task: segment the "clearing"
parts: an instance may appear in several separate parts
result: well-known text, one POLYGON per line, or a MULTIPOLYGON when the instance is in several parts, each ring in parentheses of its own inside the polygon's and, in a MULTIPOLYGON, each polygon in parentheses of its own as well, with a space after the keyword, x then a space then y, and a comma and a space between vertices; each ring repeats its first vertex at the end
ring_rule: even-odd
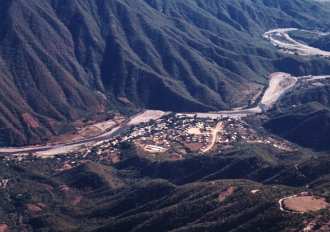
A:
POLYGON ((309 195, 311 196, 298 195, 294 195, 292 196, 280 199, 279 202, 281 211, 297 213, 303 213, 319 211, 319 210, 326 209, 329 205, 327 202, 325 198, 309 195))
POLYGON ((137 125, 142 123, 146 123, 152 120, 156 120, 170 113, 162 111, 154 110, 147 110, 131 118, 131 120, 126 124, 130 126, 137 125))

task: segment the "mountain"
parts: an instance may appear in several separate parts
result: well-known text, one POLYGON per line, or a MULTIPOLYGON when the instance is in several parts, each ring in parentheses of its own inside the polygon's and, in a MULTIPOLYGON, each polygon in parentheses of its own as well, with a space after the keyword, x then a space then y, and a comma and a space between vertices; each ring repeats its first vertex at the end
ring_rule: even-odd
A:
POLYGON ((325 36, 314 42, 312 45, 313 46, 322 49, 320 50, 330 51, 330 44, 329 39, 330 41, 330 36, 328 35, 326 36, 325 36))
POLYGON ((318 103, 312 102, 310 103, 304 104, 292 109, 288 109, 276 114, 272 116, 270 120, 266 122, 265 127, 272 132, 281 136, 289 140, 302 146, 312 148, 316 150, 323 151, 330 151, 330 109, 318 103))
POLYGON ((330 51, 330 45, 329 40, 330 36, 328 33, 322 34, 317 33, 313 32, 299 31, 294 31, 290 33, 292 37, 299 41, 300 41, 314 47, 321 49, 321 50, 330 51))
POLYGON ((329 143, 330 127, 330 92, 328 79, 320 79, 302 85, 298 84, 288 93, 281 98, 274 109, 266 114, 269 116, 263 126, 271 132, 300 145, 320 151, 329 151, 330 149, 329 143))
POLYGON ((61 157, 46 159, 26 159, 22 162, 5 159, 0 163, 0 201, 2 207, 0 213, 1 227, 10 227, 10 231, 63 231, 67 232, 84 231, 163 231, 299 231, 312 222, 316 224, 315 231, 327 231, 325 227, 330 217, 328 210, 317 213, 296 214, 281 211, 278 203, 279 199, 305 191, 329 198, 329 156, 307 155, 299 151, 288 154, 277 152, 266 146, 250 146, 235 150, 230 153, 218 153, 211 156, 197 156, 176 162, 162 161, 156 162, 142 158, 143 156, 135 151, 123 150, 123 160, 112 166, 101 162, 85 161, 82 155, 77 158, 71 157, 61 157))
POLYGON ((43 1, 3 0, 0 15, 2 19, 0 23, 0 145, 20 145, 43 142, 51 136, 72 128, 72 121, 103 113, 109 110, 119 110, 123 111, 147 108, 178 111, 211 111, 243 105, 267 84, 266 76, 269 72, 285 69, 299 74, 320 73, 330 68, 330 61, 315 60, 310 63, 306 60, 289 56, 284 58, 260 36, 269 29, 281 27, 318 28, 322 30, 330 26, 329 9, 314 2, 302 0, 227 0, 223 1, 211 0, 166 0, 103 0, 99 1, 87 0, 47 0, 43 1), (286 65, 289 60, 290 68, 286 65))
MULTIPOLYGON (((293 39, 327 50, 329 34, 325 33, 330 27, 330 5, 324 1, 303 0, 30 0, 2 0, 0 11, 0 135, 0 146, 41 145, 18 148, 2 148, 0 154, 0 232, 109 232, 169 232, 223 231, 228 232, 330 232, 330 79, 330 59, 322 56, 301 56, 280 51, 262 36, 267 30, 290 27, 306 29, 289 32, 293 39), (175 114, 190 111, 216 111, 224 109, 233 109, 228 113, 220 113, 213 119, 203 114, 175 114), (260 99, 263 93, 268 100, 280 97, 266 112, 267 104, 252 103, 251 99, 260 99), (297 77, 281 74, 272 76, 283 80, 272 80, 268 90, 269 74, 280 71, 289 73, 297 77), (148 111, 129 117, 134 113, 147 108, 173 112, 148 111), (283 96, 280 92, 289 89, 283 96)), ((279 43, 286 34, 273 32, 279 43)), ((286 45, 290 48, 290 38, 285 37, 286 45)))

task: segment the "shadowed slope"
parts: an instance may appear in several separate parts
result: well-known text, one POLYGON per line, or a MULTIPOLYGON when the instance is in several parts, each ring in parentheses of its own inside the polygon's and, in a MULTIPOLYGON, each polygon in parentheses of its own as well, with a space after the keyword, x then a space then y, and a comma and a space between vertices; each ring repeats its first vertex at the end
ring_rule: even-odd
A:
MULTIPOLYGON (((282 60, 274 48, 261 38, 261 34, 268 29, 279 27, 325 27, 330 24, 327 21, 327 9, 322 8, 315 3, 298 1, 269 1, 265 0, 251 1, 240 0, 232 1, 219 1, 213 0, 201 1, 113 0, 94 1, 90 0, 48 0, 44 1, 4 0, 0 12, 1 19, 0 26, 0 110, 0 136, 1 144, 13 144, 17 145, 39 142, 55 133, 60 133, 60 128, 79 118, 105 111, 109 102, 112 107, 126 108, 125 101, 129 106, 178 111, 209 111, 228 108, 246 104, 266 83, 264 77, 270 72, 282 67, 288 60, 282 60)), ((330 66, 328 61, 317 61, 323 65, 310 65, 305 69, 300 66, 307 61, 303 60, 294 63, 290 69, 305 73, 310 71, 319 72, 330 66)))

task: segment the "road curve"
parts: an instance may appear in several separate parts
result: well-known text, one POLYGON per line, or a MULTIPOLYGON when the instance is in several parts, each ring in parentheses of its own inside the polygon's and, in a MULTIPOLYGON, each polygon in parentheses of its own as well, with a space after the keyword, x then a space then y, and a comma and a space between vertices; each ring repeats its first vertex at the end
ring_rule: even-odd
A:
POLYGON ((302 56, 319 56, 323 57, 330 58, 330 53, 329 51, 325 51, 318 48, 312 47, 303 43, 297 41, 292 38, 289 34, 289 32, 295 31, 299 31, 298 30, 312 33, 320 35, 327 35, 330 33, 325 33, 314 31, 301 30, 296 28, 277 28, 279 29, 275 29, 265 32, 263 35, 264 38, 269 41, 275 46, 279 48, 282 51, 289 54, 294 54, 302 56))
MULTIPOLYGON (((290 75, 290 74, 277 72, 270 75, 269 85, 262 98, 257 106, 243 109, 237 109, 207 113, 198 113, 176 114, 179 115, 189 116, 193 117, 196 116, 202 118, 214 118, 225 117, 242 118, 251 115, 265 112, 270 108, 287 92, 295 86, 299 78, 290 75)), ((17 148, 0 148, 0 155, 4 155, 20 153, 32 153, 52 150, 53 149, 67 148, 86 145, 90 143, 109 139, 116 135, 121 131, 139 123, 140 122, 145 122, 145 119, 141 118, 144 114, 148 116, 148 120, 157 119, 163 115, 168 114, 160 111, 147 112, 140 113, 130 118, 121 125, 114 128, 110 131, 98 136, 74 142, 70 142, 63 144, 39 146, 32 146, 17 148)), ((317 55, 326 57, 330 57, 330 52, 325 51, 315 48, 309 46, 296 41, 290 37, 288 33, 291 31, 300 30, 296 28, 278 28, 264 33, 263 37, 271 42, 272 44, 289 53, 297 53, 298 55, 307 56, 317 55)), ((309 80, 318 79, 322 79, 329 78, 329 76, 309 76, 309 80)))
MULTIPOLYGON (((267 109, 271 108, 274 103, 284 94, 295 85, 297 78, 290 75, 286 73, 273 73, 270 77, 269 85, 262 98, 258 106, 245 109, 222 111, 211 113, 200 113, 178 114, 176 115, 183 115, 192 117, 196 115, 201 118, 212 118, 227 117, 240 118, 245 117, 252 114, 262 113, 267 109)), ((87 145, 90 143, 97 142, 109 139, 115 136, 120 133, 120 131, 124 130, 132 126, 138 124, 134 122, 147 122, 140 116, 146 115, 149 120, 155 120, 164 115, 168 114, 168 113, 157 111, 147 111, 135 115, 125 121, 122 125, 114 127, 112 130, 101 135, 78 141, 74 142, 69 142, 65 144, 61 144, 40 146, 32 146, 16 148, 0 148, 0 155, 7 155, 21 153, 27 153, 44 152, 53 150, 57 149, 61 151, 66 149, 68 150, 73 149, 77 147, 87 145)))
POLYGON ((196 116, 199 118, 218 118, 225 117, 238 118, 242 118, 246 117, 250 115, 263 113, 269 109, 286 93, 292 88, 294 87, 298 80, 298 78, 291 75, 287 73, 277 72, 269 75, 269 85, 264 93, 262 98, 257 106, 248 108, 223 111, 214 112, 206 113, 182 113, 176 114, 180 116, 185 116, 192 117, 196 116))

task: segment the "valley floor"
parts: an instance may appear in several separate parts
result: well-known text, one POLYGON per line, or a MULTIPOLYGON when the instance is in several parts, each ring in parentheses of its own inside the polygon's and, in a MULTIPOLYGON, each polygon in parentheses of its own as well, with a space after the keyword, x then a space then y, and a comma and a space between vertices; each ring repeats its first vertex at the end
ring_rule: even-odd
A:
MULTIPOLYGON (((110 139, 119 129, 146 123, 152 120, 156 120, 169 114, 170 112, 148 110, 126 120, 122 119, 115 121, 100 122, 82 129, 80 134, 84 134, 86 137, 79 139, 75 138, 65 143, 51 144, 44 146, 39 146, 15 148, 0 148, 0 154, 29 154, 34 153, 38 156, 46 157, 49 156, 83 150, 87 148, 93 147, 95 142, 103 141, 110 139)), ((230 111, 224 111, 208 113, 197 113, 177 114, 177 116, 195 117, 208 119, 207 118, 219 119, 227 117, 239 119, 247 116, 253 114, 261 113, 265 110, 271 108, 274 103, 291 88, 296 84, 297 78, 285 73, 275 73, 270 76, 269 88, 265 91, 260 103, 256 107, 243 109, 234 109, 230 111)), ((210 150, 213 146, 206 148, 206 151, 210 150)), ((216 136, 213 136, 214 141, 216 136)))
MULTIPOLYGON (((124 131, 130 128, 134 127, 158 120, 172 113, 171 112, 167 112, 148 110, 126 119, 122 117, 115 120, 100 122, 81 128, 77 135, 71 136, 62 136, 67 138, 58 139, 58 142, 42 146, 32 146, 16 148, 0 148, 0 154, 5 155, 9 154, 18 156, 19 157, 32 154, 36 156, 45 158, 63 154, 67 154, 81 152, 89 152, 93 147, 97 147, 101 144, 110 140, 120 134, 120 131, 124 131)), ((295 77, 285 73, 274 73, 270 75, 269 85, 259 103, 256 107, 241 107, 240 109, 236 109, 224 111, 204 113, 180 113, 176 114, 177 117, 196 118, 206 120, 212 119, 215 120, 220 120, 226 118, 231 118, 235 120, 241 120, 249 116, 262 113, 272 108, 272 107, 278 100, 295 86, 299 84, 307 82, 312 83, 328 79, 330 76, 313 76, 295 77)), ((213 148, 215 142, 200 149, 205 153, 209 151, 213 148)), ((216 141, 216 136, 214 135, 210 137, 212 141, 216 141)), ((283 146, 279 144, 275 146, 283 146)))
MULTIPOLYGON (((71 134, 55 139, 47 145, 16 148, 0 148, 1 161, 0 166, 0 199, 2 207, 0 214, 0 231, 10 228, 14 231, 42 231, 46 228, 58 231, 106 231, 253 231, 257 228, 261 231, 327 231, 330 222, 329 203, 330 199, 329 186, 329 156, 319 156, 268 132, 249 122, 247 118, 263 116, 286 94, 309 85, 328 85, 329 75, 295 77, 289 74, 277 72, 269 75, 269 85, 256 106, 248 106, 225 111, 205 113, 177 113, 147 110, 129 118, 118 116, 108 120, 91 123, 80 128, 77 134, 71 134)), ((296 43, 286 34, 290 29, 282 29, 268 32, 264 35, 274 43, 281 42, 281 46, 291 42, 294 49, 307 50, 296 43)))

